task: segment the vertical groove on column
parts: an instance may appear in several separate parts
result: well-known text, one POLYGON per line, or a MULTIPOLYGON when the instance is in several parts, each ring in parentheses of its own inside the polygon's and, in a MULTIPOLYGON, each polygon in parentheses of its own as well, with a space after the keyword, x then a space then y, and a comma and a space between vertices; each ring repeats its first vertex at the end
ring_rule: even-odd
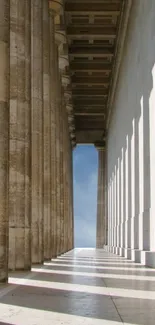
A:
POLYGON ((0 243, 0 282, 7 281, 8 275, 8 266, 7 268, 8 260, 8 159, 9 137, 9 37, 9 18, 10 10, 9 6, 10 2, 9 0, 1 0, 0 13, 0 31, 1 29, 0 38, 0 142, 1 146, 0 155, 0 199, 0 243))
POLYGON ((32 30, 31 41, 31 50, 32 60, 31 69, 32 85, 31 89, 32 111, 32 149, 31 153, 32 159, 32 263, 43 263, 43 56, 43 46, 42 41, 43 37, 42 33, 43 21, 42 13, 43 14, 42 4, 42 0, 32 1, 31 8, 32 30))
POLYGON ((30 204, 30 3, 26 1, 15 2, 12 0, 10 2, 10 154, 9 193, 9 268, 13 270, 18 269, 30 269, 31 265, 30 236, 31 219, 30 204))
POLYGON ((43 90, 44 102, 43 106, 44 124, 44 182, 43 186, 44 190, 44 259, 47 260, 51 258, 51 205, 50 207, 51 201, 51 118, 50 95, 50 44, 49 39, 50 41, 49 16, 49 5, 48 0, 44 0, 43 5, 43 90))

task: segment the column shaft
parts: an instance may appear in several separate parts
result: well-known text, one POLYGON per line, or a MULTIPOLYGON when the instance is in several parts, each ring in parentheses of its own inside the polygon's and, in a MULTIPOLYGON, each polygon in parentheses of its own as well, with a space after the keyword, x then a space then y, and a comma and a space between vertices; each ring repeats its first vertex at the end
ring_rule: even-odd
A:
POLYGON ((99 158, 98 177, 98 188, 97 207, 97 228, 96 243, 96 247, 99 248, 103 248, 103 247, 105 243, 105 213, 104 209, 105 205, 105 164, 105 153, 103 149, 99 149, 99 158))
POLYGON ((68 155, 67 150, 67 144, 68 136, 67 138, 68 132, 68 127, 67 112, 68 111, 64 110, 64 251, 67 252, 68 250, 68 200, 67 202, 68 196, 68 189, 67 176, 68 178, 67 169, 68 171, 67 166, 68 168, 67 163, 68 163, 67 160, 68 155))
POLYGON ((9 6, 10 0, 2 0, 0 10, 0 31, 1 29, 0 38, 0 199, 0 243, 0 282, 6 281, 8 276, 7 266, 8 256, 8 159, 9 137, 9 84, 8 80, 9 72, 9 20, 10 10, 9 6))
POLYGON ((72 184, 73 179, 72 174, 72 151, 70 139, 69 140, 69 211, 70 225, 69 230, 70 228, 69 238, 69 242, 70 246, 69 248, 70 250, 73 249, 73 201, 72 184))
POLYGON ((30 269, 31 265, 31 253, 30 242, 31 220, 30 197, 30 113, 30 2, 22 0, 16 2, 12 0, 10 2, 10 157, 9 161, 10 165, 9 182, 9 268, 13 270, 18 269, 30 269))
POLYGON ((64 239, 64 204, 63 189, 64 185, 63 172, 63 162, 64 158, 63 143, 63 112, 64 106, 63 108, 64 103, 63 96, 63 90, 61 85, 61 95, 60 114, 60 255, 63 251, 64 239))
POLYGON ((37 0, 31 2, 31 18, 32 22, 31 35, 31 58, 32 56, 31 73, 32 82, 31 93, 32 117, 31 116, 32 140, 32 148, 31 152, 32 162, 32 240, 32 263, 43 263, 43 34, 42 36, 43 30, 42 31, 43 23, 43 15, 42 0, 37 0))
POLYGON ((61 191, 60 196, 61 214, 60 212, 61 226, 61 253, 64 253, 64 233, 65 219, 64 203, 65 205, 64 198, 64 185, 65 179, 64 170, 65 152, 65 147, 64 130, 64 112, 65 108, 64 97, 63 87, 62 89, 62 98, 61 115, 61 122, 60 126, 61 134, 61 149, 60 153, 61 163, 61 170, 60 177, 61 175, 60 184, 61 191))
POLYGON ((57 255, 61 254, 60 253, 61 230, 60 213, 60 172, 61 168, 60 159, 60 119, 61 105, 61 101, 60 82, 60 78, 58 62, 58 47, 56 44, 56 63, 55 61, 56 69, 55 81, 56 83, 56 247, 57 255))
POLYGON ((57 219, 56 210, 56 82, 55 78, 56 72, 56 63, 55 65, 56 60, 55 53, 56 53, 55 48, 55 35, 54 18, 54 14, 51 10, 50 15, 50 78, 51 90, 50 94, 51 110, 51 217, 52 221, 51 226, 51 244, 52 248, 51 257, 55 257, 57 255, 56 248, 56 217, 57 219))
POLYGON ((75 248, 74 247, 74 208, 73 204, 74 206, 73 199, 73 152, 71 147, 71 211, 72 227, 72 236, 71 249, 75 248))
POLYGON ((49 13, 49 4, 48 0, 44 0, 43 5, 43 96, 44 102, 43 104, 44 130, 44 179, 43 183, 44 195, 44 259, 47 260, 51 258, 51 116, 50 93, 50 48, 50 36, 49 13))

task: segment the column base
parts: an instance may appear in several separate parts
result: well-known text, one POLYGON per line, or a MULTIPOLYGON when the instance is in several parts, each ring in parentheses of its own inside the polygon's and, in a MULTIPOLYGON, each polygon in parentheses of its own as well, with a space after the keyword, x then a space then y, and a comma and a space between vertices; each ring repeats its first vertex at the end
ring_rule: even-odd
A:
POLYGON ((105 251, 109 252, 108 251, 108 245, 104 245, 104 247, 103 247, 105 251))
POLYGON ((122 257, 125 257, 125 248, 119 247, 118 252, 119 250, 119 254, 118 255, 122 257))
POLYGON ((113 252, 114 254, 118 254, 118 247, 113 247, 113 252))
POLYGON ((133 261, 137 263, 140 263, 149 267, 155 268, 155 251, 143 251, 141 250, 128 248, 114 247, 106 245, 104 247, 105 252, 106 251, 112 253, 133 261))
POLYGON ((132 250, 131 248, 125 248, 124 250, 125 254, 124 257, 130 260, 131 260, 132 250))
POLYGON ((151 267, 155 268, 155 251, 141 251, 141 264, 151 267))
POLYGON ((136 249, 132 249, 131 252, 131 260, 138 263, 141 263, 141 250, 136 249))

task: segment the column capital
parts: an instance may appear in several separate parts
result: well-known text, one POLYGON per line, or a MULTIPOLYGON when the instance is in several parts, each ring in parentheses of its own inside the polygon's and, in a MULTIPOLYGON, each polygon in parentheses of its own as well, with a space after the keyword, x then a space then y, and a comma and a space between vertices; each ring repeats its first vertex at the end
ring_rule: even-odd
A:
POLYGON ((54 15, 60 14, 60 16, 63 12, 63 2, 65 1, 61 0, 49 0, 49 8, 52 12, 54 15))
POLYGON ((106 141, 104 140, 100 141, 96 141, 94 145, 95 145, 96 149, 100 151, 105 151, 106 145, 106 141))
POLYGON ((71 142, 72 148, 72 150, 74 150, 76 146, 76 140, 74 139, 73 138, 71 142))

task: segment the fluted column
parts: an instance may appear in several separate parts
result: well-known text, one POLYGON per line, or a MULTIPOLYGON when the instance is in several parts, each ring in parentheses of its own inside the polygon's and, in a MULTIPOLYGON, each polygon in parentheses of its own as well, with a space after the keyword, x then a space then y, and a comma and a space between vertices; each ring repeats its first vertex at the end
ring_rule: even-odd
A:
POLYGON ((56 44, 56 63, 55 61, 56 69, 56 74, 55 78, 56 86, 56 251, 58 256, 60 253, 61 232, 61 228, 60 213, 61 213, 60 206, 60 172, 61 168, 60 157, 60 119, 61 105, 61 101, 60 82, 60 77, 58 63, 58 48, 56 44))
POLYGON ((64 172, 65 167, 64 164, 65 158, 65 154, 64 150, 65 148, 64 129, 64 111, 66 108, 65 109, 64 95, 63 86, 62 88, 62 97, 61 116, 60 126, 61 132, 61 139, 60 156, 61 161, 60 177, 61 175, 60 182, 60 209, 61 207, 60 214, 61 232, 61 241, 60 245, 61 249, 61 254, 64 253, 64 236, 65 218, 65 212, 64 208, 65 204, 64 197, 65 177, 64 172))
POLYGON ((61 103, 60 84, 59 65, 58 60, 58 47, 56 43, 55 34, 55 22, 56 16, 60 14, 62 10, 62 6, 63 0, 52 0, 49 2, 50 8, 50 42, 51 46, 50 51, 51 60, 50 61, 51 83, 51 90, 52 88, 51 95, 51 198, 52 212, 51 210, 52 216, 51 235, 52 253, 52 257, 57 256, 60 252, 60 107, 61 103))
POLYGON ((97 206, 97 224, 96 243, 96 247, 99 248, 103 248, 104 245, 106 241, 105 240, 105 184, 105 149, 104 145, 96 144, 96 146, 98 150, 98 162, 99 160, 98 167, 98 187, 97 206))
POLYGON ((67 252, 68 250, 68 212, 68 140, 69 136, 68 129, 68 121, 67 112, 65 108, 64 113, 64 117, 63 121, 64 127, 64 175, 63 173, 64 177, 64 245, 64 252, 67 252))
POLYGON ((66 203, 67 201, 66 208, 66 221, 67 225, 66 229, 67 243, 67 251, 71 250, 73 247, 73 204, 72 197, 73 199, 72 190, 72 149, 71 145, 70 136, 69 132, 67 132, 67 141, 66 145, 67 159, 67 171, 66 190, 66 203))
POLYGON ((72 174, 72 153, 71 142, 69 142, 69 231, 70 229, 69 234, 69 250, 73 249, 73 240, 74 242, 73 238, 74 238, 73 234, 74 230, 73 223, 73 196, 72 189, 73 191, 72 183, 73 179, 72 174))
POLYGON ((31 228, 30 190, 30 107, 30 9, 30 2, 24 0, 16 1, 10 0, 10 157, 9 161, 10 165, 9 180, 9 268, 13 270, 20 269, 30 269, 31 265, 30 232, 31 228))
POLYGON ((67 223, 67 231, 66 235, 67 239, 67 251, 71 250, 70 249, 70 223, 69 206, 69 132, 67 132, 67 139, 66 148, 67 158, 66 156, 67 164, 67 171, 66 188, 66 207, 67 223))
MULTIPOLYGON (((60 61, 59 54, 60 56, 59 49, 61 45, 62 47, 62 40, 63 42, 62 34, 56 31, 55 29, 56 49, 56 91, 57 95, 56 102, 57 104, 56 117, 56 168, 57 191, 57 245, 57 255, 61 254, 62 252, 63 234, 63 220, 64 216, 63 211, 63 132, 63 125, 62 121, 63 115, 63 96, 62 81, 61 76, 60 61)), ((55 21, 59 20, 59 15, 56 20, 55 21)))
POLYGON ((32 111, 31 124, 32 148, 31 152, 32 162, 32 205, 32 239, 31 237, 32 245, 32 263, 43 263, 43 254, 44 250, 43 245, 43 7, 42 9, 43 1, 41 0, 36 0, 31 2, 31 21, 32 25, 31 30, 31 79, 32 83, 31 88, 31 103, 32 111))
POLYGON ((9 0, 1 0, 1 4, 0 8, 1 12, 0 19, 0 31, 1 29, 0 38, 0 142, 1 146, 0 155, 0 213, 0 268, 0 282, 7 281, 8 273, 7 267, 8 257, 8 159, 9 137, 9 84, 8 80, 9 72, 9 22, 10 10, 9 6, 10 2, 9 0))
POLYGON ((49 0, 44 0, 43 3, 43 100, 44 100, 43 104, 44 134, 44 178, 43 182, 44 202, 44 259, 47 260, 51 258, 51 224, 52 220, 51 213, 51 115, 50 94, 51 90, 50 85, 50 41, 49 43, 50 37, 49 4, 49 0))
MULTIPOLYGON (((59 107, 59 140, 60 160, 59 170, 60 176, 60 180, 59 178, 60 184, 60 203, 58 203, 60 206, 60 240, 60 254, 64 252, 64 228, 65 220, 64 222, 65 217, 64 202, 64 185, 65 187, 64 180, 64 161, 65 157, 64 146, 64 112, 66 109, 66 105, 64 96, 65 86, 64 74, 65 66, 69 64, 67 59, 61 55, 63 45, 66 41, 66 38, 64 32, 60 32, 56 31, 56 39, 58 46, 59 66, 59 76, 60 76, 58 88, 59 97, 60 99, 58 103, 59 107)), ((67 126, 65 123, 65 127, 68 128, 68 120, 67 122, 67 126)))
POLYGON ((54 10, 51 9, 50 12, 50 84, 52 91, 50 92, 51 114, 51 246, 52 248, 51 257, 56 257, 57 254, 56 249, 56 217, 57 219, 56 210, 56 96, 55 69, 56 71, 55 62, 55 38, 54 17, 54 10))

